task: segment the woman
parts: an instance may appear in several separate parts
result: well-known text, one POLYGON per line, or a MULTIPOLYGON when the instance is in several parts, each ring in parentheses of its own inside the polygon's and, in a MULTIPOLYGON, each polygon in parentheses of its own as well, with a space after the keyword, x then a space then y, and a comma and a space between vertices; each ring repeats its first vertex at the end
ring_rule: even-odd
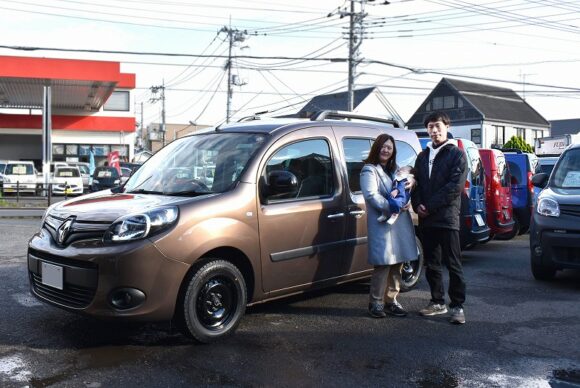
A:
MULTIPOLYGON (((369 312, 372 317, 379 318, 385 317, 387 313, 394 316, 405 317, 407 313, 396 299, 400 291, 401 273, 404 262, 417 259, 418 253, 415 238, 414 229, 407 204, 394 224, 379 221, 379 217, 384 214, 391 214, 387 197, 392 190, 394 176, 398 168, 396 164, 396 148, 394 138, 387 134, 382 134, 374 141, 361 173, 360 182, 366 206, 367 216, 368 250, 368 263, 374 265, 373 273, 371 278, 369 312)), ((413 178, 409 177, 408 187, 414 186, 415 182, 413 178)))

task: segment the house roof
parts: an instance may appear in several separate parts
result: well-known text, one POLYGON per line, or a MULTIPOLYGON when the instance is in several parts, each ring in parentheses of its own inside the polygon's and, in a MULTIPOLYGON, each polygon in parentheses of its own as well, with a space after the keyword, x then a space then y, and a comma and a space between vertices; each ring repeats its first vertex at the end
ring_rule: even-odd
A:
MULTIPOLYGON (((348 109, 347 105, 348 101, 348 92, 340 92, 316 96, 309 101, 298 113, 298 117, 307 117, 310 113, 322 110, 336 110, 347 111, 348 109)), ((374 87, 360 89, 354 90, 354 100, 353 104, 355 108, 371 94, 376 88, 374 87)))
POLYGON ((523 99, 511 89, 447 78, 443 78, 441 82, 446 82, 467 100, 479 111, 480 111, 486 120, 491 120, 532 125, 535 126, 550 127, 550 123, 534 109, 523 99))
POLYGON ((574 119, 550 120, 551 126, 551 136, 561 135, 566 134, 575 134, 580 132, 580 118, 574 119))

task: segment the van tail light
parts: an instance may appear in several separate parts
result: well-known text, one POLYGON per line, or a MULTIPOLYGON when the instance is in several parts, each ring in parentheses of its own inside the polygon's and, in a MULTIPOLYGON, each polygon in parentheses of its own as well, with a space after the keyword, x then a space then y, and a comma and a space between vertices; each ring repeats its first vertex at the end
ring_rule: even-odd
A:
POLYGON ((535 191, 534 193, 534 187, 532 183, 532 172, 528 172, 528 179, 527 183, 528 187, 530 201, 529 199, 529 206, 533 206, 534 200, 535 191))
POLYGON ((466 194, 469 199, 470 197, 470 191, 471 185, 469 180, 466 180, 464 189, 466 194))

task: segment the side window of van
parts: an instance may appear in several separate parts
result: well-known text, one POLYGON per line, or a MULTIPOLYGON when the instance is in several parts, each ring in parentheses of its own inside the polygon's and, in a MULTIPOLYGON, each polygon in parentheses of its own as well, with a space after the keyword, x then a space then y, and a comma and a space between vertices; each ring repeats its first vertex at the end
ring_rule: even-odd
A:
MULTIPOLYGON (((350 192, 357 193, 361 192, 360 183, 360 173, 364 164, 363 160, 367 159, 371 146, 374 139, 359 139, 349 138, 343 140, 343 145, 350 192)), ((395 140, 397 151, 397 164, 400 166, 414 166, 415 160, 417 156, 413 147, 404 141, 395 140)))
POLYGON ((297 179, 297 187, 294 192, 281 195, 272 195, 262 186, 262 196, 266 201, 291 200, 312 197, 327 197, 332 195, 334 191, 334 185, 332 161, 330 155, 330 149, 328 143, 322 139, 313 139, 298 142, 287 145, 278 150, 269 160, 262 175, 264 177, 274 171, 287 171, 292 173, 297 179))
POLYGON ((354 193, 361 192, 360 183, 360 173, 364 164, 363 160, 365 160, 368 156, 372 142, 370 139, 344 139, 343 144, 348 180, 349 190, 354 193))
POLYGON ((497 166, 498 174, 500 178, 500 182, 502 187, 510 187, 511 184, 510 179, 509 169, 507 168, 505 158, 501 156, 498 156, 496 160, 497 166))

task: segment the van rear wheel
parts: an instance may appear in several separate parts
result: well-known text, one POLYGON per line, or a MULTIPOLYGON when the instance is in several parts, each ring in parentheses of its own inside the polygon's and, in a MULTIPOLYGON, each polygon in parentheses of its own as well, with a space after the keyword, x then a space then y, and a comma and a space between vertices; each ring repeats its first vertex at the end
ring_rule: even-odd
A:
POLYGON ((238 268, 229 261, 214 259, 204 265, 191 277, 183 298, 182 313, 182 328, 185 335, 189 336, 202 343, 210 343, 232 334, 239 324, 245 312, 247 301, 247 293, 245 280, 238 268))

